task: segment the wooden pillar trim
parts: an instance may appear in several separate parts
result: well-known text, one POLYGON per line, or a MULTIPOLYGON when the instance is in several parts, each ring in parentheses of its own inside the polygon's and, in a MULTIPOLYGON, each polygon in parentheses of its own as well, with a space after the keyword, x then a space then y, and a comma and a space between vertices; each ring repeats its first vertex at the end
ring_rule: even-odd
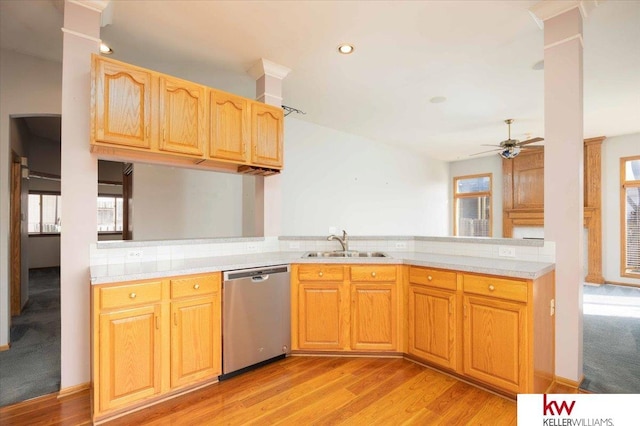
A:
POLYGON ((588 272, 584 281, 601 284, 605 282, 602 270, 602 192, 601 188, 602 174, 601 165, 602 161, 601 156, 601 146, 606 137, 602 136, 600 137, 585 139, 584 144, 584 195, 585 221, 587 225, 588 233, 588 272), (587 221, 587 209, 592 209, 591 217, 587 221))

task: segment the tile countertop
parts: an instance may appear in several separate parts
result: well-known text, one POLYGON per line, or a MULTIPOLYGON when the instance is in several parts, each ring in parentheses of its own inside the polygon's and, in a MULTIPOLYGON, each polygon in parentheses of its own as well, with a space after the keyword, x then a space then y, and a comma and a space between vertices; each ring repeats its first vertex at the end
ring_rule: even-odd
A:
POLYGON ((201 273, 270 266, 282 264, 301 263, 349 264, 403 264, 511 277, 525 279, 535 279, 555 269, 556 264, 503 259, 409 252, 386 252, 390 257, 382 258, 303 258, 304 252, 270 252, 264 253, 211 257, 177 259, 152 262, 128 262, 106 265, 94 265, 90 267, 91 284, 100 284, 201 273))

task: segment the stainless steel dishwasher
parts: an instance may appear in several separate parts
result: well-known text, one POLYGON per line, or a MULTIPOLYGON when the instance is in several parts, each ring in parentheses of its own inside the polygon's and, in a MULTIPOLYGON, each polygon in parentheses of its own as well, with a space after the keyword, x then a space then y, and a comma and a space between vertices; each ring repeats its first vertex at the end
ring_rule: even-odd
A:
POLYGON ((223 365, 222 374, 218 379, 223 380, 265 364, 285 357, 290 351, 290 277, 288 264, 268 267, 228 271, 224 272, 223 289, 222 343, 223 347, 223 365))

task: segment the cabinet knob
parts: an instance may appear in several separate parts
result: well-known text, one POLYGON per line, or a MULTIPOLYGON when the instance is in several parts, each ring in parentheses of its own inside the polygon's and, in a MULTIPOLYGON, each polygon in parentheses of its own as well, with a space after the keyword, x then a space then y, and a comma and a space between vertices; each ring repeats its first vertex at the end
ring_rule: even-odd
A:
POLYGON ((376 277, 376 272, 371 272, 371 276, 374 277, 376 277))
POLYGON ((432 281, 433 279, 433 277, 429 275, 428 278, 427 276, 428 281, 432 281))
POLYGON ((321 277, 323 276, 323 272, 321 271, 317 274, 321 277))
POLYGON ((200 287, 200 285, 198 284, 196 284, 192 287, 196 290, 198 290, 200 287))
POLYGON ((489 287, 488 287, 490 291, 494 291, 495 289, 494 285, 489 285, 489 287))
POLYGON ((132 299, 135 299, 137 295, 135 294, 137 293, 134 292, 130 293, 129 297, 132 299))

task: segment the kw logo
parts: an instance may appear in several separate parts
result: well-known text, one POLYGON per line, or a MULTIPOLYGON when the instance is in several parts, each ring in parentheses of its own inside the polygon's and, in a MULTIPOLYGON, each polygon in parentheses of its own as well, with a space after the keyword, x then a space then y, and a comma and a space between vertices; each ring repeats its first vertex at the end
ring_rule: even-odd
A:
POLYGON ((551 400, 547 402, 547 394, 543 394, 543 415, 562 415, 564 410, 566 411, 566 415, 570 415, 575 405, 576 401, 572 401, 569 405, 566 401, 562 401, 559 405, 556 401, 551 400))

